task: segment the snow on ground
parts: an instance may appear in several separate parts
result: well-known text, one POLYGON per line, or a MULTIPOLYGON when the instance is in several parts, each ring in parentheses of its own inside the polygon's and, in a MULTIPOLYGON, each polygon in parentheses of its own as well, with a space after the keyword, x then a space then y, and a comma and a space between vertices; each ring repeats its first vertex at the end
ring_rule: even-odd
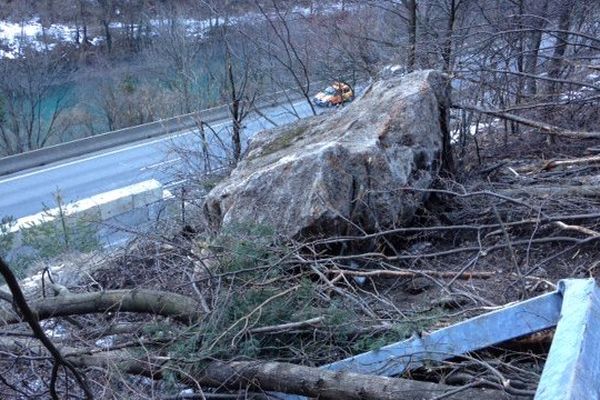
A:
MULTIPOLYGON (((20 52, 22 44, 26 43, 41 51, 52 49, 56 42, 73 43, 76 37, 76 27, 60 24, 53 24, 48 27, 44 27, 37 18, 27 21, 20 22, 0 21, 0 57, 7 58, 16 58, 20 52)), ((245 14, 228 18, 227 20, 223 18, 198 20, 194 19, 180 19, 179 22, 184 26, 187 33, 191 36, 202 38, 212 26, 225 24, 232 25, 261 21, 264 16, 256 12, 250 12, 245 14)), ((349 4, 344 7, 342 2, 325 5, 313 8, 297 6, 292 9, 292 14, 307 16, 312 13, 329 14, 350 9, 349 4)), ((168 20, 153 19, 148 22, 154 29, 169 25, 168 20)), ((114 29, 126 29, 131 26, 120 22, 113 22, 109 26, 114 29)), ((104 39, 99 36, 90 38, 92 45, 100 45, 104 39)), ((134 29, 138 29, 138 25, 134 25, 134 29)), ((271 16, 273 18, 277 18, 276 14, 271 16)))
POLYGON ((389 71, 393 73, 394 73, 400 70, 403 70, 404 68, 403 66, 396 64, 394 65, 387 65, 383 68, 385 71, 389 71))
MULTIPOLYGON (((53 24, 49 27, 44 27, 37 18, 32 20, 20 22, 0 21, 0 57, 7 58, 16 58, 20 52, 23 44, 31 45, 37 50, 41 51, 51 49, 55 46, 57 42, 68 43, 74 43, 76 36, 76 28, 70 26, 59 24, 53 24)), ((187 33, 194 37, 202 36, 207 32, 211 25, 211 20, 202 20, 184 19, 180 21, 185 28, 187 33)), ((169 25, 166 20, 153 19, 148 22, 152 27, 157 28, 169 25)), ((126 24, 119 22, 115 22, 110 24, 111 29, 125 29, 130 28, 126 24)), ((89 39, 92 45, 100 45, 103 41, 103 37, 97 36, 89 39)), ((219 18, 217 22, 213 18, 212 23, 222 24, 226 22, 223 18, 219 18)), ((237 23, 238 19, 232 19, 228 23, 237 23)), ((134 25, 135 30, 138 26, 134 25)))
MULTIPOLYGON (((477 134, 489 129, 491 127, 499 127, 502 121, 498 118, 493 118, 490 123, 485 123, 481 122, 472 124, 468 126, 469 136, 476 136, 477 134)), ((454 128, 451 133, 451 143, 454 144, 458 143, 460 136, 460 130, 454 128)))
POLYGON ((44 28, 37 18, 19 23, 6 21, 0 21, 0 42, 5 48, 0 50, 0 56, 6 58, 14 58, 20 53, 20 49, 23 43, 31 45, 38 50, 50 49, 54 47, 53 42, 73 42, 75 37, 74 28, 64 25, 58 24, 54 24, 49 27, 44 28))

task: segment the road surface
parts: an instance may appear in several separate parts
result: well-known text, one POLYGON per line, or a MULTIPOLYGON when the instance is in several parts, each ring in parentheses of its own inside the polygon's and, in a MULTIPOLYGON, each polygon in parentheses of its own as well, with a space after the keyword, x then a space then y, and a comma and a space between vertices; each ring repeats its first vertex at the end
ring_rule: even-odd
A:
MULTIPOLYGON (((197 130, 187 130, 165 137, 155 138, 107 150, 25 171, 0 179, 0 217, 10 216, 14 219, 40 212, 45 206, 56 207, 55 195, 59 192, 64 202, 72 202, 97 194, 126 186, 149 179, 156 179, 168 187, 175 185, 185 164, 181 159, 181 152, 177 153, 173 149, 199 149, 200 145, 197 130)), ((291 104, 276 106, 261 111, 267 118, 251 114, 244 122, 244 142, 259 131, 274 126, 273 122, 280 126, 292 122, 298 118, 292 111, 292 106, 299 117, 311 116, 310 106, 304 100, 291 104)), ((229 144, 231 124, 227 118, 210 124, 220 139, 229 144)), ((215 135, 206 133, 211 137, 215 135)))

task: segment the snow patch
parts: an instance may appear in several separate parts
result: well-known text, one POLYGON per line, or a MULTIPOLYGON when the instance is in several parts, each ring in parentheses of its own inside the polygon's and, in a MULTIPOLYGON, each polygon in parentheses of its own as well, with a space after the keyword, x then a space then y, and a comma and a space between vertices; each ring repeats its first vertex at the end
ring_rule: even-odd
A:
MULTIPOLYGON (((57 42, 70 43, 75 43, 76 29, 72 26, 60 24, 52 24, 48 27, 44 27, 40 22, 38 17, 30 20, 20 22, 0 21, 0 57, 13 59, 18 57, 24 44, 30 45, 38 51, 51 50, 57 42)), ((250 12, 245 14, 231 17, 227 19, 221 17, 201 20, 191 19, 182 19, 178 20, 187 34, 197 38, 204 38, 213 26, 236 25, 247 23, 255 23, 263 20, 265 16, 255 12, 250 12)), ((312 8, 308 7, 295 6, 292 11, 295 14, 306 16, 317 13, 323 15, 331 14, 345 10, 350 10, 356 7, 340 2, 324 6, 319 5, 312 8)), ((139 24, 130 25, 120 22, 112 22, 109 26, 113 29, 139 29, 139 24)), ((153 28, 158 28, 170 25, 169 21, 161 19, 152 19, 147 23, 153 28)), ((91 45, 99 45, 105 40, 101 37, 90 37, 91 45)), ((277 18, 276 14, 270 14, 269 18, 277 18)))
POLYGON ((68 26, 60 24, 53 24, 48 27, 44 27, 37 18, 28 21, 24 21, 19 23, 6 21, 0 21, 0 41, 5 49, 0 50, 0 56, 13 59, 19 55, 24 44, 30 46, 39 51, 50 50, 56 46, 56 42, 74 42, 75 30, 68 26))
POLYGON ((116 337, 115 335, 110 335, 112 336, 107 336, 103 338, 96 340, 95 345, 100 348, 107 349, 108 349, 114 346, 116 337))

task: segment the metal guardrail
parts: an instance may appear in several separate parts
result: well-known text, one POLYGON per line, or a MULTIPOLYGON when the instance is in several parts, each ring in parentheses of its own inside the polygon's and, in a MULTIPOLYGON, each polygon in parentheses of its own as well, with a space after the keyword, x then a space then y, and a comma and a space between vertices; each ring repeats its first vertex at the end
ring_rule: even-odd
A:
POLYGON ((354 372, 390 376, 399 375, 409 369, 417 368, 423 365, 423 361, 442 361, 458 354, 462 354, 484 348, 529 334, 553 327, 558 319, 560 314, 562 299, 559 293, 555 292, 538 297, 458 323, 437 331, 383 347, 379 349, 327 365, 321 368, 332 371, 341 371, 348 370, 354 372))
POLYGON ((221 106, 212 109, 153 122, 96 135, 10 156, 0 159, 0 176, 19 172, 24 170, 75 157, 117 146, 127 144, 184 130, 193 128, 199 119, 209 123, 227 117, 227 106, 221 106))
MULTIPOLYGON (((550 328, 557 327, 535 396, 535 400, 600 400, 600 289, 593 279, 570 279, 560 281, 557 291, 543 295, 496 310, 421 336, 415 336, 409 339, 321 367, 325 370, 354 372, 373 375, 394 376, 418 367, 428 360, 441 361, 550 328)), ((307 400, 303 396, 273 393, 272 398, 290 400, 307 400)))
MULTIPOLYGON (((0 176, 11 174, 25 170, 103 150, 114 147, 174 133, 196 127, 199 121, 209 123, 224 119, 229 116, 229 105, 227 104, 197 112, 191 113, 127 128, 108 132, 19 154, 0 158, 0 176)), ((255 108, 260 108, 279 105, 300 100, 303 96, 292 90, 282 90, 258 98, 254 105, 255 108), (281 101, 283 97, 285 101, 281 101)))
POLYGON ((600 399, 600 290, 593 279, 585 280, 577 280, 573 279, 559 282, 559 291, 563 296, 561 313, 547 359, 536 391, 535 400, 595 400, 600 399))

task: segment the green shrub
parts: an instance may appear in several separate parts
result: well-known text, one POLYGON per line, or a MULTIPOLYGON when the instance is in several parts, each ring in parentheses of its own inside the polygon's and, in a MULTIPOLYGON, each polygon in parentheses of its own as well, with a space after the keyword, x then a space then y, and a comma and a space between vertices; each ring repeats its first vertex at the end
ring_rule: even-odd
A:
POLYGON ((88 252, 97 249, 99 246, 96 229, 90 223, 79 220, 68 221, 64 224, 55 221, 32 225, 23 231, 23 244, 31 248, 36 258, 45 259, 50 259, 72 251, 81 252, 88 252))
POLYGON ((224 269, 230 272, 251 268, 267 264, 276 251, 276 239, 274 230, 270 226, 256 224, 244 223, 227 226, 220 235, 215 239, 214 244, 216 248, 220 249, 221 260, 221 264, 224 269))
POLYGON ((56 193, 55 198, 58 215, 53 215, 47 206, 43 213, 48 221, 36 224, 32 223, 27 227, 21 230, 23 246, 30 251, 26 254, 22 254, 16 262, 21 263, 27 263, 33 260, 48 260, 70 252, 89 252, 98 249, 100 245, 94 220, 86 219, 66 214, 64 204, 60 193, 56 193))

